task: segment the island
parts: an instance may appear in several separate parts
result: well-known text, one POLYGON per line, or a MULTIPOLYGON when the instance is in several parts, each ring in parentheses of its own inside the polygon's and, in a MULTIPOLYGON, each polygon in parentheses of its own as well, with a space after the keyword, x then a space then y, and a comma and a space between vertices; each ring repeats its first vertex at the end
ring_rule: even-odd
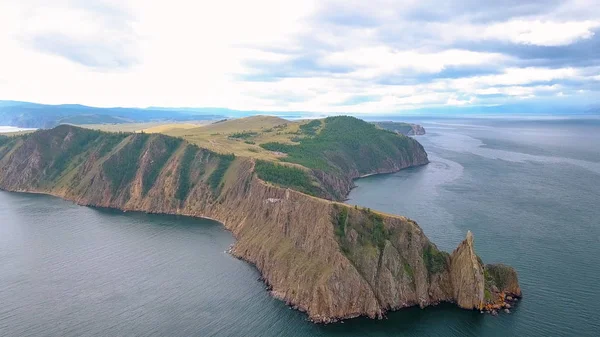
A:
POLYGON ((475 252, 473 233, 468 232, 464 241, 451 253, 441 251, 425 235, 416 222, 408 218, 343 203, 356 178, 371 174, 388 173, 429 163, 427 153, 417 140, 352 117, 339 116, 312 120, 290 121, 275 117, 257 116, 241 119, 226 120, 195 128, 162 128, 158 134, 152 131, 112 133, 66 125, 12 137, 0 136, 0 188, 7 191, 45 193, 73 201, 80 205, 115 208, 120 210, 184 215, 219 220, 236 238, 230 253, 255 265, 273 296, 302 311, 314 322, 325 323, 360 316, 380 318, 388 311, 413 306, 424 307, 450 301, 463 309, 497 312, 510 306, 512 301, 521 296, 516 271, 507 265, 485 265, 475 252))

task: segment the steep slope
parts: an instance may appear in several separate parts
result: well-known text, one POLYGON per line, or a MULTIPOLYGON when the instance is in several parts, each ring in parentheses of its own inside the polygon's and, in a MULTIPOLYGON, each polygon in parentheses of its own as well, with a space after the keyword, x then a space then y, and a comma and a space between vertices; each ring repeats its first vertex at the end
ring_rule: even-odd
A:
POLYGON ((427 154, 419 142, 411 138, 385 130, 379 129, 374 125, 353 117, 343 116, 338 116, 313 121, 300 127, 300 134, 306 135, 299 139, 297 144, 287 144, 275 142, 264 143, 259 146, 269 150, 283 153, 287 155, 279 160, 286 162, 298 164, 311 170, 311 174, 318 183, 320 191, 314 195, 332 200, 343 200, 354 185, 353 180, 362 176, 374 174, 395 172, 408 167, 428 164, 427 154))
POLYGON ((313 321, 322 322, 362 315, 379 318, 386 311, 414 305, 427 306, 443 301, 456 302, 463 308, 472 309, 493 302, 509 293, 513 296, 521 295, 515 272, 507 266, 484 266, 475 255, 471 234, 452 255, 440 251, 428 240, 415 222, 404 217, 387 215, 313 197, 303 193, 266 183, 255 175, 256 160, 214 153, 178 139, 156 134, 112 134, 66 126, 13 138, 0 138, 0 188, 11 191, 22 191, 52 194, 84 205, 110 207, 126 210, 208 217, 221 221, 237 238, 231 253, 256 265, 265 280, 272 288, 272 294, 308 314, 313 321), (481 290, 488 296, 481 302, 481 290))

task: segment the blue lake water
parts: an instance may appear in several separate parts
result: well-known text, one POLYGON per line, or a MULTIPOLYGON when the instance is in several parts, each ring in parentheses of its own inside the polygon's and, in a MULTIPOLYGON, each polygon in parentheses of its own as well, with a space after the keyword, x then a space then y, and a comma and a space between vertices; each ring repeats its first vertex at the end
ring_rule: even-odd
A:
POLYGON ((0 133, 9 133, 23 131, 29 131, 34 130, 36 129, 30 128, 22 128, 10 126, 4 126, 0 125, 0 133))
POLYGON ((429 165, 388 175, 374 176, 359 180, 347 202, 414 218, 437 246, 450 252, 464 237, 467 230, 473 230, 477 252, 487 262, 503 262, 514 266, 519 273, 524 298, 512 313, 494 317, 443 305, 426 309, 411 308, 388 314, 387 320, 377 321, 359 318, 328 326, 315 325, 306 321, 305 316, 269 296, 253 267, 224 253, 234 239, 220 224, 213 221, 173 216, 148 215, 82 207, 48 196, 0 192, 0 336, 402 336, 600 336, 596 307, 600 300, 600 147, 600 122, 596 120, 545 120, 415 119, 426 127, 428 134, 417 138, 425 146, 431 161, 429 165))

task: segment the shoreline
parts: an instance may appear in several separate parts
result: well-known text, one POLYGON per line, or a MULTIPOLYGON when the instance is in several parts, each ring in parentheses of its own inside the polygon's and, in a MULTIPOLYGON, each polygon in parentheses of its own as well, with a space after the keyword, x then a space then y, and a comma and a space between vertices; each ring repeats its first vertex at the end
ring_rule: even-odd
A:
MULTIPOLYGON (((373 176, 385 175, 394 174, 406 169, 422 167, 427 165, 431 163, 427 158, 427 162, 422 164, 414 165, 388 172, 380 172, 372 173, 361 175, 355 178, 352 178, 353 184, 348 192, 344 197, 344 199, 340 202, 344 203, 349 200, 351 200, 347 197, 349 196, 352 190, 356 188, 354 181, 373 176)), ((399 216, 401 215, 397 215, 395 216, 399 216)))
MULTIPOLYGON (((380 313, 373 316, 365 312, 359 313, 357 312, 349 313, 345 316, 310 316, 308 307, 304 307, 302 303, 294 303, 287 299, 285 294, 275 291, 266 276, 266 271, 262 270, 258 265, 249 258, 236 251, 235 247, 240 238, 227 226, 225 222, 215 218, 207 216, 183 212, 179 209, 173 212, 166 212, 164 211, 156 212, 138 209, 132 209, 116 207, 110 207, 81 203, 67 197, 67 196, 57 193, 27 190, 9 190, 0 188, 0 191, 11 193, 18 193, 48 196, 71 202, 78 206, 126 212, 133 212, 147 214, 178 216, 183 216, 198 219, 204 219, 213 221, 219 223, 227 231, 231 233, 234 241, 225 251, 231 256, 247 263, 257 270, 268 294, 274 298, 281 301, 290 308, 306 314, 306 320, 314 324, 322 325, 339 323, 345 320, 361 317, 377 320, 385 319, 387 313, 394 312, 419 306, 422 309, 429 307, 434 307, 443 303, 456 304, 455 300, 441 300, 430 303, 423 307, 419 302, 407 303, 403 306, 392 308, 380 308, 380 313)), ((395 218, 409 219, 403 216, 395 214, 388 214, 375 211, 378 213, 395 218)), ((321 202, 333 203, 337 202, 320 198, 321 202)), ((369 175, 387 174, 395 173, 401 170, 398 170, 393 172, 379 173, 369 175)), ((521 298, 521 296, 510 294, 514 298, 521 298)), ((486 312, 494 315, 494 311, 485 311, 486 312)), ((464 310, 457 306, 456 309, 464 310)), ((417 166, 424 166, 425 164, 417 166)))

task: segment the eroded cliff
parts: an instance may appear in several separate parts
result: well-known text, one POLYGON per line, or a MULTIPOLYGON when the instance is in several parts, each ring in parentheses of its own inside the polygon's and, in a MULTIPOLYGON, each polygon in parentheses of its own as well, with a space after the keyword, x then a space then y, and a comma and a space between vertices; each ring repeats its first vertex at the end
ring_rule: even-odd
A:
POLYGON ((236 242, 232 249, 233 254, 256 265, 276 297, 307 313, 314 322, 325 322, 362 315, 380 318, 386 311, 414 305, 427 306, 444 301, 457 303, 464 308, 473 309, 496 299, 486 299, 485 293, 520 295, 516 273, 508 266, 484 266, 474 252, 473 239, 471 233, 452 255, 438 250, 426 237, 415 222, 404 217, 384 214, 318 198, 267 183, 255 177, 255 160, 219 154, 191 145, 184 141, 160 135, 130 134, 109 134, 65 126, 0 141, 0 188, 11 191, 47 193, 74 201, 81 205, 109 207, 125 210, 177 214, 212 218, 221 221, 235 236, 236 242))

